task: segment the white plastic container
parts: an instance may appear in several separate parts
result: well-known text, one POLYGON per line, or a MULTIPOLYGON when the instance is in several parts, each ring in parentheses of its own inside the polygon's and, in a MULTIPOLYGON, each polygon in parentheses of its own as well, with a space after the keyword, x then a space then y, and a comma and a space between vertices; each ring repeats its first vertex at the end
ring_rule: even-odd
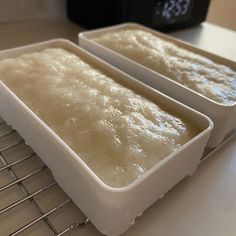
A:
POLYGON ((54 40, 46 42, 10 50, 0 52, 0 59, 15 57, 27 53, 39 51, 45 48, 56 47, 61 47, 85 58, 90 62, 94 63, 108 72, 118 81, 149 98, 154 102, 161 104, 165 104, 165 107, 188 118, 200 128, 200 133, 184 145, 177 151, 169 155, 135 181, 126 187, 118 188, 112 188, 103 183, 79 157, 44 123, 19 99, 0 81, 0 116, 16 129, 52 171, 55 178, 63 189, 79 207, 102 234, 115 236, 124 233, 142 212, 186 176, 192 174, 198 165, 203 151, 212 129, 213 125, 212 121, 204 115, 170 98, 138 81, 118 70, 112 67, 66 40, 54 40))
POLYGON ((160 38, 174 43, 178 46, 206 57, 220 64, 227 65, 236 71, 236 63, 226 59, 192 46, 184 42, 138 24, 130 23, 123 24, 85 32, 79 34, 79 42, 80 46, 97 56, 134 77, 156 89, 203 113, 210 117, 214 123, 214 129, 207 145, 210 148, 215 147, 221 143, 228 134, 236 128, 236 103, 228 106, 215 102, 192 90, 148 68, 120 54, 93 41, 92 38, 96 37, 102 34, 120 29, 129 29, 134 28, 143 30, 152 33, 160 38))

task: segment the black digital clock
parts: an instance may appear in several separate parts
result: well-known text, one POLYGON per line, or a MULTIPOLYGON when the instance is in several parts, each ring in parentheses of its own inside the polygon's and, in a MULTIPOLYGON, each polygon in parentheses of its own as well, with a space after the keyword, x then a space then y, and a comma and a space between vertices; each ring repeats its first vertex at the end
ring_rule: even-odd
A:
POLYGON ((210 1, 204 0, 177 0, 156 0, 155 3, 152 21, 151 23, 152 27, 161 29, 166 30, 170 29, 174 29, 192 25, 199 23, 205 20, 210 1))
POLYGON ((74 21, 88 28, 93 28, 105 26, 129 21, 130 22, 137 22, 153 28, 165 31, 169 30, 173 30, 197 24, 205 20, 209 6, 210 0, 99 0, 87 0, 83 1, 71 0, 67 0, 67 9, 69 18, 74 21))
POLYGON ((157 25, 173 24, 173 23, 186 21, 191 16, 191 12, 193 4, 193 0, 165 0, 167 1, 161 0, 157 0, 155 3, 154 9, 153 20, 154 25, 157 25))

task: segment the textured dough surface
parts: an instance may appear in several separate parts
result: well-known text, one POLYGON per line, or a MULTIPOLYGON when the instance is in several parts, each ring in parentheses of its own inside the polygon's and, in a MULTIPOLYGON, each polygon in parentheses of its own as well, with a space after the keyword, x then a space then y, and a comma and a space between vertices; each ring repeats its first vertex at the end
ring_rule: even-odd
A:
POLYGON ((28 54, 12 59, 7 59, 0 61, 0 78, 17 96, 70 146, 104 183, 114 187, 120 187, 128 185, 169 154, 179 148, 190 139, 197 134, 196 128, 178 117, 172 115, 150 101, 119 84, 99 70, 94 68, 77 56, 63 49, 53 48, 34 53, 28 54))
POLYGON ((98 43, 103 45, 137 62, 144 65, 153 70, 164 75, 177 82, 219 103, 226 105, 233 105, 236 101, 236 72, 226 66, 215 63, 213 61, 195 53, 193 53, 177 46, 174 43, 163 40, 152 34, 142 30, 130 29, 128 30, 118 30, 114 32, 109 32, 93 39, 98 43))

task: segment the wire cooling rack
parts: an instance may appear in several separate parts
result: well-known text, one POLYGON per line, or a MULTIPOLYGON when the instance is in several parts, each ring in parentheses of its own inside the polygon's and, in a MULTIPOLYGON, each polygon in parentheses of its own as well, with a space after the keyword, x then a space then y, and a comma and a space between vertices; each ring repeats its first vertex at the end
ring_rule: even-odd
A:
MULTIPOLYGON (((91 235, 91 233, 86 233, 82 232, 83 228, 87 228, 92 227, 89 223, 89 219, 85 217, 58 185, 54 179, 51 172, 35 153, 25 142, 18 133, 9 126, 0 118, 0 235, 16 236, 17 235, 32 235, 36 236, 40 235, 51 235, 55 236, 70 235, 91 235)), ((207 159, 233 137, 236 136, 235 130, 224 142, 216 148, 205 150, 201 162, 207 159)), ((100 235, 93 227, 92 230, 96 235, 100 235)))
POLYGON ((89 219, 84 216, 57 184, 50 171, 31 148, 26 145, 24 141, 17 132, 9 127, 0 117, 0 205, 0 227, 1 235, 7 235, 11 236, 22 235, 54 235, 58 236, 67 235, 73 231, 76 231, 76 235, 80 235, 77 231, 80 230, 89 224, 89 219))

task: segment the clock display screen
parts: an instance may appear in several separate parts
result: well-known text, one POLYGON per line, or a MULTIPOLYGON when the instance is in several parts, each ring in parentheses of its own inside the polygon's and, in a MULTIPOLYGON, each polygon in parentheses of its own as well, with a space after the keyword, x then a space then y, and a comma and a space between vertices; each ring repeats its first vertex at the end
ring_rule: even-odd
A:
POLYGON ((156 0, 155 3, 153 21, 154 25, 164 25, 168 24, 177 23, 185 21, 187 21, 191 15, 192 5, 194 4, 192 4, 194 0, 156 0))

